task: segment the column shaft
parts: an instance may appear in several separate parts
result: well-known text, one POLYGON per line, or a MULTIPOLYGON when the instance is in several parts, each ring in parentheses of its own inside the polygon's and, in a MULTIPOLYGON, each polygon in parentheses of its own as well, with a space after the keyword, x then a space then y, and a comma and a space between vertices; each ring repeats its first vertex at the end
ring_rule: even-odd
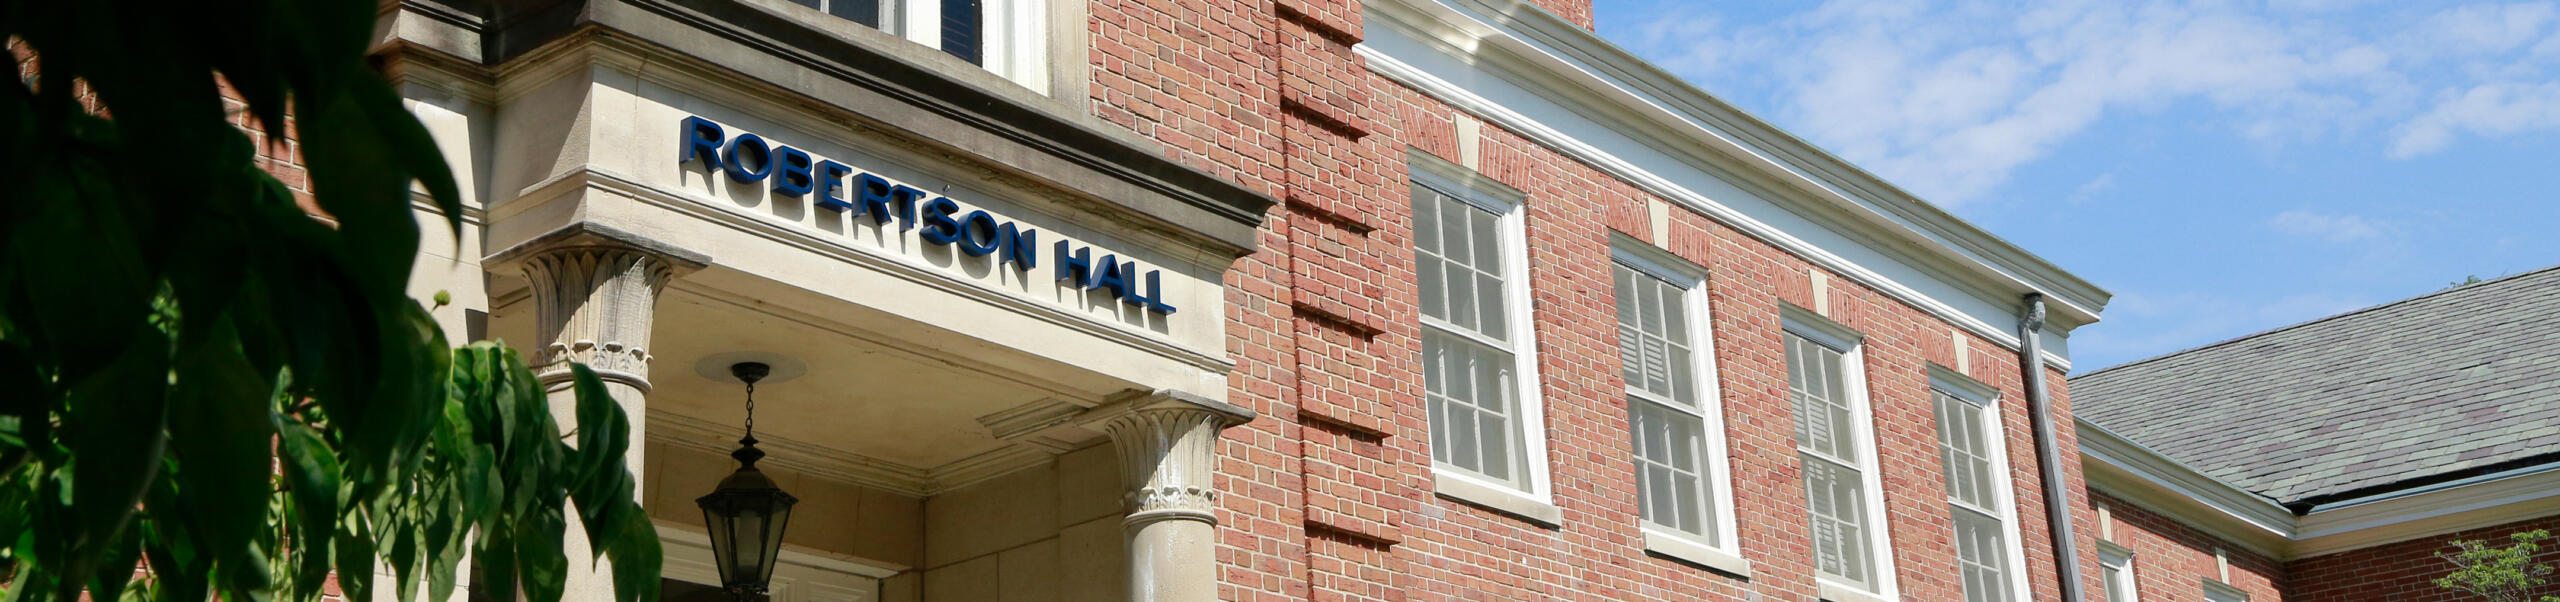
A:
POLYGON ((1112 439, 1121 459, 1129 513, 1123 524, 1128 544, 1129 599, 1133 602, 1184 602, 1216 599, 1216 493, 1214 481, 1219 435, 1224 428, 1252 420, 1253 412, 1230 404, 1183 393, 1162 392, 1130 401, 1128 408, 1099 425, 1112 439))
MULTIPOLYGON (((529 281, 540 347, 532 354, 536 375, 548 387, 551 413, 565 431, 578 428, 570 362, 583 363, 596 373, 629 422, 626 468, 637 478, 645 478, 646 396, 651 389, 649 378, 650 346, 656 301, 676 274, 704 266, 706 259, 616 231, 579 223, 494 255, 492 263, 518 264, 529 281)), ((613 597, 610 561, 589 562, 593 552, 573 512, 563 542, 569 563, 563 600, 575 602, 609 602, 613 597)))

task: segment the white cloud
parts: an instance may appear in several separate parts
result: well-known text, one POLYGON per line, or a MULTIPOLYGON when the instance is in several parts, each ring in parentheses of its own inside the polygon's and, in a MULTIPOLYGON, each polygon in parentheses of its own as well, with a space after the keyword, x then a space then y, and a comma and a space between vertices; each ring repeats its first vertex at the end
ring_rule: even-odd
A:
POLYGON ((1678 8, 1639 27, 1630 45, 1654 60, 1748 106, 1767 107, 1776 122, 1936 203, 1960 206, 2006 184, 2014 174, 2115 115, 2170 112, 2187 125, 2224 129, 2270 149, 2298 141, 2345 137, 2398 157, 2441 148, 2461 135, 2500 135, 2550 128, 2560 92, 2536 87, 2560 60, 2560 10, 2550 2, 2466 5, 2428 13, 2392 3, 2304 0, 2269 5, 2201 0, 2061 0, 2017 6, 1978 0, 1834 0, 1769 22, 1735 24, 1696 9, 1678 8), (2338 21, 2351 17, 2380 23, 2378 35, 2338 21))
POLYGON ((2423 19, 2414 29, 2423 44, 2438 52, 2455 55, 2508 52, 2535 41, 2560 13, 2550 2, 2513 4, 2479 4, 2456 7, 2438 12, 2423 19))
POLYGON ((2498 137, 2539 130, 2560 130, 2560 82, 2537 84, 2500 83, 2480 85, 2447 97, 2430 109, 2401 126, 2389 152, 2392 158, 2408 158, 2440 151, 2451 145, 2457 136, 2467 134, 2485 137, 2498 137))
POLYGON ((2324 213, 2297 209, 2280 212, 2268 220, 2269 226, 2280 232, 2295 235, 2312 237, 2339 243, 2373 241, 2385 238, 2391 230, 2385 222, 2359 215, 2324 213))
POLYGON ((2274 135, 2317 126, 2342 107, 2325 88, 2354 83, 2388 65, 2388 56, 2370 46, 2306 35, 2275 21, 2208 4, 2071 2, 2018 9, 1959 2, 1952 6, 1912 0, 1835 0, 1801 15, 1750 28, 1713 30, 1664 24, 1654 31, 1723 32, 1723 36, 1655 36, 1639 44, 1652 49, 1680 48, 1678 40, 1721 39, 1693 44, 1717 49, 1710 62, 1679 50, 1649 53, 1687 74, 1712 80, 1750 77, 1730 70, 1764 65, 1780 119, 1829 148, 1941 203, 1961 204, 2005 182, 2011 174, 2118 109, 2155 109, 2187 100, 2233 108, 2245 116, 2230 125, 2274 135))
POLYGON ((2115 187, 2116 172, 2107 172, 2075 188, 2064 200, 2071 204, 2080 204, 2112 191, 2115 187))

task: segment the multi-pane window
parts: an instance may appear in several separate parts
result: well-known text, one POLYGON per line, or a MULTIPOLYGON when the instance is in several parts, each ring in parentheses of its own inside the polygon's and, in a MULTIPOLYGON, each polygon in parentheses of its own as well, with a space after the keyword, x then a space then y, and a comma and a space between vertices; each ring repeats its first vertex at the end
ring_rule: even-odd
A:
POLYGON ((1435 464, 1525 490, 1530 488, 1520 378, 1523 333, 1514 332, 1507 287, 1518 286, 1507 269, 1505 219, 1494 211, 1423 186, 1415 186, 1413 199, 1417 276, 1425 327, 1422 335, 1430 430, 1435 464))
POLYGON ((2115 549, 2101 541, 2100 559, 2102 578, 2102 584, 2108 602, 2137 602, 2132 554, 2115 549))
POLYGON ((1989 407, 1969 398, 1934 389, 1930 392, 1934 401, 1945 484, 1950 500, 1950 510, 1955 530, 1961 579, 1967 602, 1997 602, 2011 600, 2006 520, 2001 497, 1998 436, 1991 428, 1995 423, 1989 407))
POLYGON ((1850 376, 1851 367, 1844 351, 1789 330, 1785 336, 1790 395, 1796 419, 1795 433, 1810 510, 1810 528, 1818 574, 1872 592, 1879 588, 1873 542, 1875 524, 1869 510, 1871 470, 1864 455, 1861 400, 1851 387, 1862 385, 1850 376))
POLYGON ((2204 585, 2204 592, 2207 602, 2246 602, 2249 598, 2246 592, 2226 584, 2215 581, 2207 581, 2204 585))
POLYGON ((982 67, 1036 90, 1045 90, 1047 81, 1045 50, 1047 0, 791 0, 803 6, 940 49, 946 53, 982 67))
POLYGON ((1613 264, 1622 372, 1626 385, 1637 468, 1640 515, 1648 524, 1708 542, 1718 541, 1713 487, 1717 469, 1707 448, 1715 409, 1712 391, 1702 390, 1701 357, 1694 345, 1705 325, 1693 323, 1689 289, 1620 261, 1613 264))

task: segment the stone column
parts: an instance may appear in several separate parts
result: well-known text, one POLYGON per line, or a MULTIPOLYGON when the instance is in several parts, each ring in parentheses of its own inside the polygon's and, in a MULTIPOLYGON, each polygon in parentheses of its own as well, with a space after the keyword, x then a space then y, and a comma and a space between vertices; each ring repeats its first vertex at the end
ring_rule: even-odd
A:
MULTIPOLYGON (((566 432, 577 427, 570 361, 585 364, 595 372, 631 423, 625 464, 637 480, 644 475, 646 396, 650 392, 649 353, 655 305, 662 291, 677 276, 705 266, 709 258, 619 230, 581 222, 538 237, 489 257, 485 264, 520 268, 529 282, 540 347, 528 357, 538 378, 548 388, 552 415, 566 432)), ((569 562, 563 600, 574 602, 610 602, 613 597, 610 561, 586 562, 592 551, 577 516, 569 514, 564 546, 569 562)))
POLYGON ((1216 599, 1216 495, 1213 479, 1216 472, 1217 446, 1222 429, 1250 421, 1256 415, 1250 410, 1222 401, 1176 391, 1159 391, 1126 401, 1127 406, 1101 414, 1098 426, 1112 438, 1122 464, 1128 514, 1124 522, 1128 557, 1128 599, 1133 602, 1186 602, 1216 599))

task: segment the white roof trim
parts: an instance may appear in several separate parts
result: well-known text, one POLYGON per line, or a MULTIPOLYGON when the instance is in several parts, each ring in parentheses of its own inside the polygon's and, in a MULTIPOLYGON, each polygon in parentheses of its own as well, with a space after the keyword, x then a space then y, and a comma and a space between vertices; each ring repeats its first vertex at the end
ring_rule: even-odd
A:
POLYGON ((2408 540, 2470 530, 2560 514, 2560 464, 2546 464, 2437 486, 2322 506, 2300 517, 2272 501, 2211 477, 2085 421, 2076 421, 2087 485, 2280 561, 2325 555, 2408 540))
MULTIPOLYGON (((1370 23, 1404 27, 1527 79, 1548 80, 1541 90, 1602 112, 1636 132, 1661 131, 1666 143, 1691 146, 1696 158, 1713 158, 1738 163, 1752 173, 1734 175, 1767 181, 1798 193, 1785 198, 1816 201, 1806 208, 1835 214, 1888 237, 1980 287, 2014 297, 2033 291, 2046 293, 2057 329, 2065 331, 2094 321, 2112 294, 1744 112, 1579 27, 1520 0, 1366 0, 1370 23)), ((1381 52, 1362 52, 1373 70, 1410 85, 1415 83, 1393 70, 1404 63, 1381 64, 1381 52)), ((1675 195, 1664 195, 1713 217, 1723 217, 1675 195)))
POLYGON ((2297 518, 2281 505, 2213 478, 2082 419, 2077 430, 2085 478, 2089 487, 2178 518, 2181 522, 2269 556, 2284 558, 2297 518))

